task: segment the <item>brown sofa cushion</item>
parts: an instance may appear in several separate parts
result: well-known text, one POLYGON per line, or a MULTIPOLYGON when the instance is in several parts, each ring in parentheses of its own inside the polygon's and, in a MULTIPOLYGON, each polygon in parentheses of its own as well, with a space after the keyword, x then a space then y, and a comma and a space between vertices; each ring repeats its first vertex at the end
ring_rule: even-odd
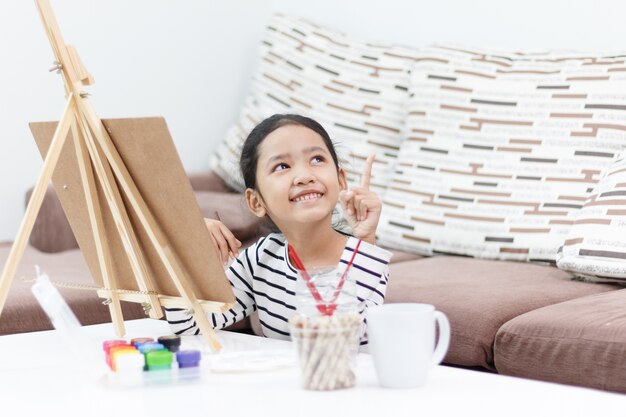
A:
MULTIPOLYGON (((27 247, 18 267, 2 313, 0 317, 0 335, 53 329, 54 328, 32 293, 31 288, 34 282, 24 282, 36 278, 34 265, 39 265, 42 271, 47 273, 53 282, 63 282, 77 284, 94 285, 83 257, 79 250, 71 250, 60 253, 50 254, 41 252, 31 247, 27 247)), ((59 290, 78 319, 84 325, 97 324, 111 321, 109 310, 93 290, 86 290, 63 288, 59 290)), ((128 320, 146 317, 140 304, 121 302, 124 319, 128 320)), ((0 249, 0 265, 4 266, 8 257, 10 249, 10 244, 1 244, 0 249)))
POLYGON ((525 263, 474 259, 459 257, 443 256, 391 264, 386 302, 416 302, 432 304, 447 315, 451 324, 451 344, 444 362, 467 366, 479 366, 494 370, 493 344, 497 332, 503 324, 520 315, 538 308, 587 295, 614 290, 616 286, 605 284, 595 284, 571 280, 569 274, 556 268, 525 263))
POLYGON ((390 262, 393 263, 403 262, 416 260, 424 258, 423 257, 423 256, 412 253, 402 251, 393 249, 388 249, 391 253, 392 251, 392 256, 390 262))
MULTIPOLYGON (((78 244, 75 238, 56 192, 52 186, 48 186, 39 211, 33 226, 29 239, 30 245, 44 252, 50 253, 64 251, 78 248, 78 244)), ((27 206, 33 191, 32 187, 27 193, 25 199, 25 203, 27 206)))
POLYGON ((504 324, 497 333, 494 347, 495 363, 498 372, 504 374, 585 386, 602 389, 626 392, 626 289, 600 294, 596 294, 549 306, 535 310, 517 317, 504 324))

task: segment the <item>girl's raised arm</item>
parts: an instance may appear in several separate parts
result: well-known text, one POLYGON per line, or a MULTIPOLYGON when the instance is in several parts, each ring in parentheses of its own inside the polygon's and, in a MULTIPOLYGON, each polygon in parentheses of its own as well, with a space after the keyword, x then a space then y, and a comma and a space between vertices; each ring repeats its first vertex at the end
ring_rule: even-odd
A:
POLYGON ((377 194, 369 189, 371 176, 372 166, 375 159, 375 153, 367 158, 360 186, 356 186, 341 192, 339 197, 344 213, 345 217, 349 224, 355 237, 372 244, 375 244, 375 235, 382 207, 382 204, 377 194))

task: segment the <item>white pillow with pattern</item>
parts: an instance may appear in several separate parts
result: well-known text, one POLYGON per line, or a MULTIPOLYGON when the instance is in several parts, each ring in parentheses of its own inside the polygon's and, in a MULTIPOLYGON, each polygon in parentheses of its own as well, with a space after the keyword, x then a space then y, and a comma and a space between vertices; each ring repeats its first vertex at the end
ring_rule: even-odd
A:
POLYGON ((395 172, 386 192, 379 231, 379 242, 390 247, 428 255, 447 253, 483 258, 554 263, 557 251, 567 236, 578 212, 614 158, 626 145, 626 67, 623 57, 550 52, 529 54, 491 51, 450 46, 421 49, 412 74, 405 140, 401 148, 395 172))
POLYGON ((558 267, 594 281, 626 283, 626 156, 623 151, 605 173, 592 194, 578 213, 567 238, 557 254, 557 263, 558 267))
POLYGON ((327 130, 336 147, 342 167, 346 169, 350 185, 358 183, 367 155, 376 152, 377 158, 373 168, 371 183, 373 189, 381 193, 389 181, 402 139, 402 130, 405 119, 405 108, 408 97, 409 71, 412 61, 412 50, 399 46, 375 44, 360 40, 300 18, 275 14, 269 21, 262 41, 260 66, 255 72, 251 90, 245 101, 238 121, 229 131, 225 139, 211 158, 211 166, 233 189, 244 190, 238 163, 243 142, 253 127, 265 118, 277 113, 297 113, 315 119, 327 130))

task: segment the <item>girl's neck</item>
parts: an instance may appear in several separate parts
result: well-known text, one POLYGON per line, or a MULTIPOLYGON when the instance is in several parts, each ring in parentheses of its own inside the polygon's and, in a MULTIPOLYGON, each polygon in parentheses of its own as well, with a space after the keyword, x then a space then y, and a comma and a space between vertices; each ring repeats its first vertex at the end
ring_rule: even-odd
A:
POLYGON ((336 231, 330 227, 322 227, 316 225, 309 227, 304 227, 300 226, 295 228, 288 233, 284 233, 287 240, 294 248, 299 257, 307 268, 319 266, 325 266, 337 264, 340 259, 347 240, 345 236, 336 231))

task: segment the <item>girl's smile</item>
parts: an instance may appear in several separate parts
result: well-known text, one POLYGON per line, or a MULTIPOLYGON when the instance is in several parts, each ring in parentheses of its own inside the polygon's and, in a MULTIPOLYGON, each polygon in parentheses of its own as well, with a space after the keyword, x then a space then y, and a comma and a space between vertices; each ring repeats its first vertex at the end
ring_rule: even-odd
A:
POLYGON ((316 202, 323 197, 323 194, 315 191, 307 191, 309 190, 298 193, 295 197, 294 197, 290 200, 294 203, 312 203, 316 202))

